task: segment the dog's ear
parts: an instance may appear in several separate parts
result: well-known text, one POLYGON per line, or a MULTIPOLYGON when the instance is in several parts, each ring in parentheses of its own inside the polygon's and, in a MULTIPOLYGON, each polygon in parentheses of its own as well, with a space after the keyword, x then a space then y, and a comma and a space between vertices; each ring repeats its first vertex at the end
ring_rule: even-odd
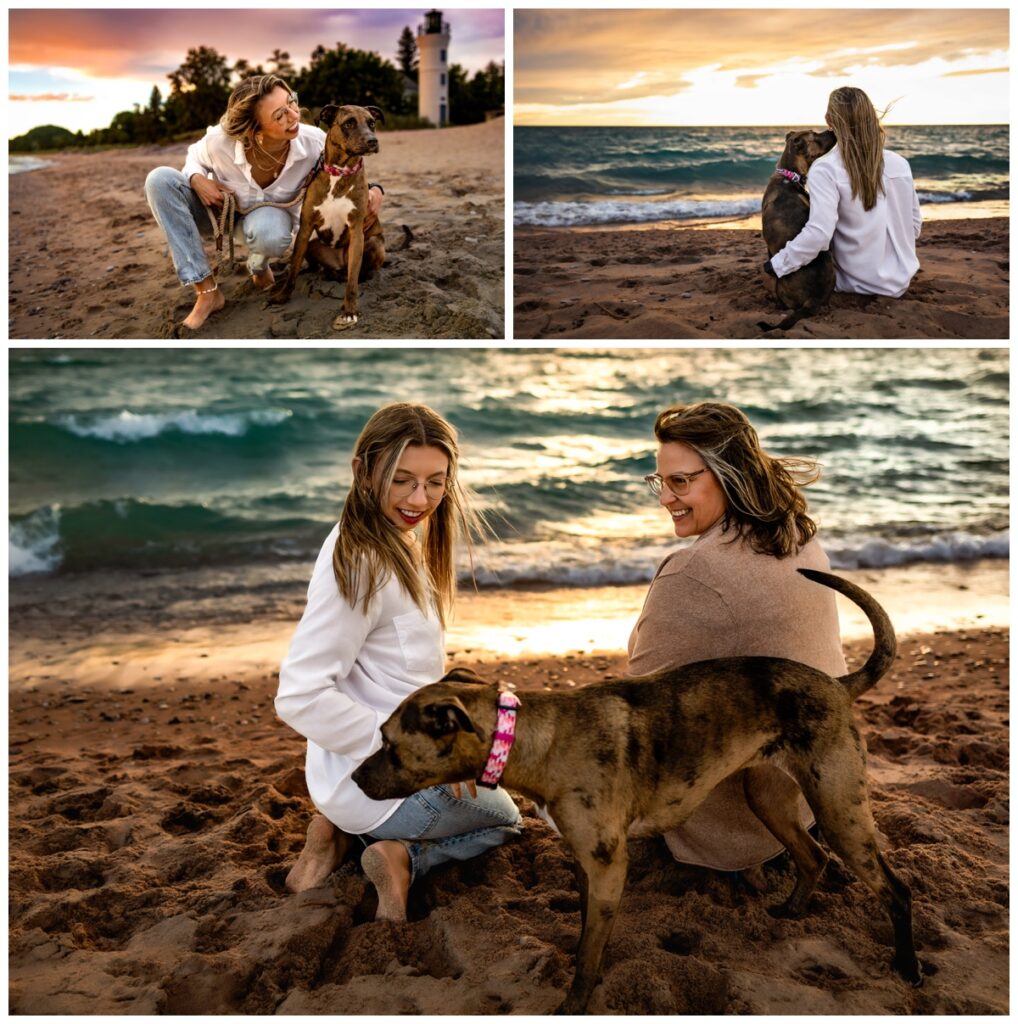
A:
POLYGON ((378 106, 366 106, 364 109, 368 111, 376 121, 384 123, 385 120, 383 111, 378 106))
POLYGON ((475 727, 462 703, 456 697, 449 700, 427 705, 423 709, 420 721, 421 727, 426 734, 433 737, 443 736, 453 732, 460 731, 476 733, 475 727))
POLYGON ((796 134, 795 130, 791 130, 787 132, 785 137, 786 143, 791 140, 792 136, 796 134))
POLYGON ((333 103, 327 105, 322 108, 319 114, 318 119, 319 124, 323 125, 327 128, 331 126, 339 109, 339 105, 333 103))
POLYGON ((458 682, 487 685, 487 681, 478 675, 472 670, 463 667, 454 667, 441 678, 440 682, 458 682))

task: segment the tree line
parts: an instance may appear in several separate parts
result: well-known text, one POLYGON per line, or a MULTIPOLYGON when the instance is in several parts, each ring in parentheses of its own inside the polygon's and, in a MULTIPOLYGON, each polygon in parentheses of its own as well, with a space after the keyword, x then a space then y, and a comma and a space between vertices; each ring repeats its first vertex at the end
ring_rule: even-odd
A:
MULTIPOLYGON (((163 143, 185 138, 218 123, 233 87, 249 76, 272 73, 284 78, 297 93, 301 107, 315 111, 331 102, 378 105, 386 112, 386 127, 427 127, 417 116, 416 95, 406 88, 406 79, 417 81, 416 44, 408 26, 399 38, 396 65, 376 54, 337 43, 332 50, 319 45, 310 55, 310 64, 298 71, 287 52, 276 49, 263 66, 240 59, 232 64, 214 48, 203 46, 189 49, 182 65, 168 75, 169 85, 165 99, 158 86, 153 87, 148 104, 116 114, 108 127, 85 133, 50 125, 38 127, 8 143, 10 151, 21 152, 77 146, 87 147, 123 144, 163 143)), ((449 67, 449 111, 452 124, 472 124, 504 109, 504 65, 492 62, 469 78, 464 68, 456 63, 449 67)))

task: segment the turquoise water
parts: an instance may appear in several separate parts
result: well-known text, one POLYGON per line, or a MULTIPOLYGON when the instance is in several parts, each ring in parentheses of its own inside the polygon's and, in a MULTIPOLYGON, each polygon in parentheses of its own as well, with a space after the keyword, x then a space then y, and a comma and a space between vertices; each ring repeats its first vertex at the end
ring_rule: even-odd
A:
MULTIPOLYGON (((759 211, 761 197, 784 147, 786 128, 514 128, 514 223, 561 226, 638 222, 647 223, 694 218, 743 216, 759 211)), ((909 160, 921 203, 958 203, 1009 198, 1009 139, 1007 126, 946 126, 887 128, 887 146, 909 160)))
POLYGON ((485 584, 539 581, 564 585, 642 582, 674 543, 669 524, 641 480, 654 466, 653 418, 665 404, 709 398, 733 401, 748 412, 769 451, 820 458, 825 476, 807 494, 835 566, 884 565, 1008 555, 1008 356, 1006 350, 687 350, 614 351, 377 349, 364 351, 193 350, 11 351, 9 364, 10 568, 12 575, 105 568, 308 562, 335 521, 350 481, 349 452, 364 421, 382 402, 422 400, 452 419, 464 442, 464 477, 490 515, 499 538, 478 549, 479 580, 485 584))

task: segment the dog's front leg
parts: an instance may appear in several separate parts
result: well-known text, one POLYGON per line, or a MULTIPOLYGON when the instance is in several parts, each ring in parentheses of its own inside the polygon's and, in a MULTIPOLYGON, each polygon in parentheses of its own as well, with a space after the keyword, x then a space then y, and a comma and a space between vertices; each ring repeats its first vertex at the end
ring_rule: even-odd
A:
POLYGON ((586 875, 586 885, 581 884, 581 899, 585 895, 582 914, 582 928, 574 980, 566 999, 555 1012, 561 1015, 584 1014, 591 995, 598 982, 605 947, 611 932, 626 880, 627 866, 626 840, 623 835, 616 841, 617 845, 612 856, 606 857, 604 845, 599 846, 592 853, 577 857, 579 870, 586 875))
POLYGON ((340 314, 333 320, 333 329, 340 330, 346 329, 356 324, 358 320, 359 277, 364 250, 363 220, 359 219, 349 224, 349 241, 346 285, 344 299, 340 314))
POLYGON ((278 304, 287 302, 292 294, 296 279, 305 255, 313 229, 310 213, 306 216, 302 211, 299 228, 294 246, 290 264, 286 275, 276 286, 269 295, 268 302, 272 304, 278 304))

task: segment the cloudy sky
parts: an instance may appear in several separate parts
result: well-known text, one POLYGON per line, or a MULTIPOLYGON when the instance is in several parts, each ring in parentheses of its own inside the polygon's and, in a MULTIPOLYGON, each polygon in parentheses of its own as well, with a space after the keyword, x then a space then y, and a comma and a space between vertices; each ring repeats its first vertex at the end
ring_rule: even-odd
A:
POLYGON ((845 83, 865 89, 879 110, 896 100, 886 124, 1008 123, 1008 9, 860 10, 756 9, 632 10, 517 10, 514 31, 514 123, 526 125, 822 125, 828 93, 845 83))
MULTIPOLYGON (((415 33, 428 7, 399 10, 261 10, 13 9, 9 11, 9 136, 18 136, 37 124, 55 124, 86 131, 108 125, 114 113, 147 103, 154 84, 166 95, 169 85, 166 76, 183 62, 188 48, 204 45, 217 49, 231 64, 239 58, 264 65, 275 48, 286 51, 297 68, 309 65, 311 52, 319 43, 330 48, 337 42, 375 52, 394 62, 401 29, 408 24, 415 33)), ((502 9, 484 10, 445 10, 445 19, 451 25, 450 61, 464 66, 471 74, 491 60, 504 60, 504 17, 502 9)))

